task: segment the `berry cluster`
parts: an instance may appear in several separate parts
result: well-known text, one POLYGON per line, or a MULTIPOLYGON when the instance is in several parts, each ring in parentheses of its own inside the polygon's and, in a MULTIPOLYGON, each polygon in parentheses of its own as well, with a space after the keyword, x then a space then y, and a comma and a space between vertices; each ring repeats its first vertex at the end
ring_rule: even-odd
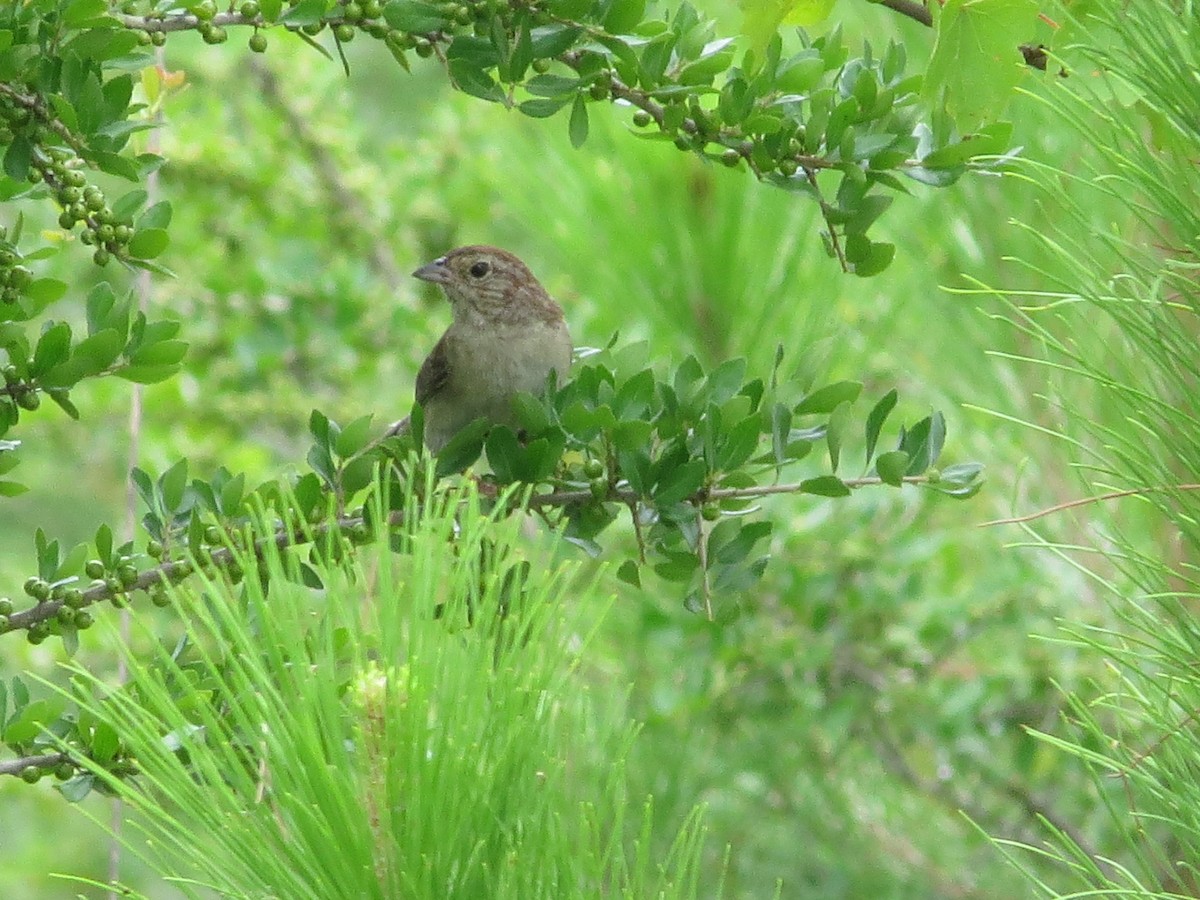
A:
POLYGON ((0 303, 15 303, 28 285, 33 281, 32 271, 22 264, 23 258, 17 249, 16 245, 8 241, 8 229, 0 225, 0 303))
MULTIPOLYGON (((132 221, 117 221, 101 189, 89 183, 83 170, 84 162, 69 144, 69 137, 50 115, 38 99, 24 97, 10 92, 0 95, 0 144, 7 143, 11 146, 15 139, 22 138, 30 149, 27 176, 31 184, 45 183, 62 209, 58 224, 67 231, 83 223, 80 241, 96 248, 93 257, 98 266, 106 264, 113 255, 121 256, 133 235, 132 221)), ((7 234, 0 234, 0 301, 13 303, 31 280, 31 273, 18 263, 19 256, 14 248, 6 242, 7 234)))

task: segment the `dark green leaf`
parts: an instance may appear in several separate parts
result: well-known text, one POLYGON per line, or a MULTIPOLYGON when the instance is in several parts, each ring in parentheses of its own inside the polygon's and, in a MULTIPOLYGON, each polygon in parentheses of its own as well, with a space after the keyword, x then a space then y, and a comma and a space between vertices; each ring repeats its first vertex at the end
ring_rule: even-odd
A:
POLYGON ((39 339, 29 371, 29 375, 33 378, 37 378, 59 364, 66 360, 69 354, 71 335, 70 327, 64 322, 58 322, 45 331, 39 339))
POLYGON ((860 394, 862 387, 861 382, 841 381, 827 386, 818 390, 807 396, 795 407, 795 415, 824 414, 832 412, 838 405, 844 402, 853 403, 860 394))
POLYGON ((876 462, 876 470, 881 480, 887 484, 900 487, 909 464, 909 455, 903 451, 897 450, 881 454, 876 462))
POLYGON ((696 493, 703 485, 707 472, 707 468, 702 460, 692 459, 662 474, 653 491, 653 499, 657 506, 668 506, 680 502, 696 493))
POLYGON ((67 289, 67 284, 60 280, 49 278, 41 278, 33 281, 24 289, 24 295, 39 304, 44 306, 57 300, 63 296, 67 289))
MULTIPOLYGON (((320 23, 328 10, 328 5, 325 0, 301 0, 298 4, 283 13, 279 20, 295 26, 312 25, 320 23)), ((389 9, 393 4, 389 4, 385 11, 385 18, 389 9)), ((398 28, 402 26, 392 25, 398 28)))
POLYGON ((477 461, 483 450, 484 438, 491 424, 485 419, 481 418, 462 429, 440 450, 437 456, 436 473, 439 478, 462 471, 477 461))
POLYGON ((535 118, 546 118, 552 116, 564 107, 571 100, 567 97, 525 100, 518 105, 519 111, 528 116, 535 118))
POLYGON ((829 454, 831 466, 831 472, 836 473, 840 460, 840 453, 844 432, 849 419, 851 404, 843 400, 832 412, 828 423, 825 437, 829 454))
POLYGON ((582 28, 570 25, 552 25, 535 28, 531 33, 533 57, 539 59, 553 58, 557 57, 574 45, 583 32, 582 28))
POLYGON ((167 470, 160 478, 158 482, 158 490, 163 502, 166 511, 173 513, 180 512, 183 503, 188 473, 188 463, 186 459, 181 459, 167 470))
POLYGON ((579 149, 587 139, 589 127, 587 106, 583 94, 577 93, 571 113, 569 125, 569 135, 572 146, 579 149))
POLYGON ((520 480, 520 470, 522 466, 522 449, 513 430, 503 426, 497 426, 488 434, 486 442, 487 459, 498 479, 504 483, 520 480))
POLYGON ((32 157, 33 147, 29 140, 22 134, 16 134, 11 139, 3 160, 4 173, 15 181, 24 182, 28 173, 32 157))
POLYGON ((454 59, 449 62, 448 67, 451 78, 454 83, 459 89, 468 94, 492 102, 503 102, 505 98, 504 92, 489 73, 472 62, 462 59, 454 59))
POLYGON ((850 495, 850 489, 836 476, 828 475, 806 480, 801 483, 800 488, 803 492, 826 497, 841 497, 850 495))
POLYGON ((641 587, 640 572, 637 564, 632 559, 626 559, 619 567, 616 574, 618 579, 624 582, 640 588, 641 587))
POLYGON ((887 418, 896 405, 898 398, 897 390, 893 389, 877 402, 868 415, 866 422, 866 430, 865 434, 866 442, 866 465, 870 465, 882 428, 887 418))

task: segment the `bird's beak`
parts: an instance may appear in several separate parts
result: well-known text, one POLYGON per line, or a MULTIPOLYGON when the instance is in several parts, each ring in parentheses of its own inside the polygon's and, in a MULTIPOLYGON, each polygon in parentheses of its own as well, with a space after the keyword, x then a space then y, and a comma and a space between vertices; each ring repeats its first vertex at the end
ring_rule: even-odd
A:
POLYGON ((441 257, 419 268, 411 274, 414 278, 438 284, 444 284, 450 281, 452 275, 451 271, 446 265, 446 257, 441 257))

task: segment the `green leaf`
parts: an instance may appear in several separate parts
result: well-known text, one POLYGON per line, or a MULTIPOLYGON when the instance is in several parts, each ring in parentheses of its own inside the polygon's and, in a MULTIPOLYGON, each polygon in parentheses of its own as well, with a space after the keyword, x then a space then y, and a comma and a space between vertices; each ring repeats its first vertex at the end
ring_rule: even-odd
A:
POLYGON ((301 0, 298 4, 292 7, 281 16, 278 20, 295 26, 312 25, 320 23, 327 12, 329 7, 326 0, 301 0))
MULTIPOLYGON (((895 245, 887 242, 876 242, 866 241, 865 252, 857 253, 853 263, 853 273, 859 277, 872 277, 884 271, 891 263, 895 255, 895 245)), ((846 259, 850 260, 851 255, 849 248, 852 239, 861 236, 848 234, 846 259)))
POLYGON ((831 412, 842 403, 853 403, 859 395, 862 389, 862 383, 850 381, 841 381, 822 388, 808 395, 794 409, 796 415, 826 414, 831 412))
POLYGON ((137 224, 138 229, 164 229, 169 226, 172 216, 172 207, 169 201, 163 200, 150 206, 139 218, 137 224))
POLYGON ((604 30, 611 34, 628 34, 640 23, 645 14, 646 0, 612 0, 602 21, 604 30))
POLYGON ((924 94, 929 100, 945 109, 962 132, 969 132, 1000 115, 1026 69, 1018 46, 1035 33, 1039 8, 1038 0, 946 0, 937 21, 937 35, 932 56, 925 75, 924 94))
POLYGON ((839 497, 848 496, 851 492, 847 485, 840 479, 832 475, 821 476, 801 482, 800 488, 802 492, 827 497, 839 497))
POLYGON ((522 467, 522 450, 516 436, 511 429, 503 426, 497 426, 488 434, 486 442, 487 459, 498 479, 505 483, 520 480, 520 471, 522 467))
POLYGON ((781 467, 788 459, 788 447, 791 429, 792 411, 782 403, 776 403, 772 411, 771 422, 772 450, 776 467, 781 467))
POLYGON ((825 437, 831 464, 831 472, 836 473, 840 460, 840 453, 843 435, 849 419, 851 404, 844 401, 838 405, 830 415, 825 437))
POLYGON ((437 453, 436 474, 438 478, 464 470, 479 458, 483 450, 484 438, 491 426, 487 419, 479 418, 461 430, 437 453))
POLYGON ((63 15, 64 24, 72 28, 77 28, 84 23, 106 13, 107 9, 106 0, 74 0, 67 7, 63 15))
POLYGON ((638 565, 631 559, 627 559, 617 569, 616 576, 619 580, 639 588, 641 587, 640 571, 638 565))
POLYGON ((870 464, 883 426, 887 418, 896 405, 898 398, 897 389, 893 389, 877 402, 868 415, 866 422, 866 465, 870 464))
POLYGON ((682 501, 694 494, 702 487, 707 473, 707 468, 702 460, 694 459, 685 462, 662 475, 653 490, 652 495, 655 504, 661 507, 669 506, 682 501))
POLYGON ((575 98, 570 117, 569 128, 569 135, 572 146, 577 149, 583 145, 587 138, 589 129, 588 114, 586 103, 583 93, 578 93, 575 98))
POLYGON ((903 484, 903 478, 906 473, 910 461, 907 452, 897 450, 881 454, 876 462, 876 471, 882 481, 887 484, 899 487, 903 484))
POLYGON ((473 62, 460 58, 449 61, 448 69, 451 79, 457 87, 465 93, 492 102, 503 102, 506 96, 501 88, 490 74, 473 62))
POLYGON ((28 486, 22 484, 14 481, 0 479, 0 496, 9 497, 14 497, 23 494, 29 490, 28 486))
POLYGON ((42 305, 47 305, 61 298, 66 292, 68 286, 65 282, 51 278, 41 278, 33 281, 24 289, 24 295, 42 305))
POLYGON ((129 255, 141 259, 151 259, 161 254, 169 244, 169 236, 167 230, 160 228, 148 228, 136 232, 127 248, 129 255))
POLYGON ((16 134, 11 139, 3 160, 4 173, 15 181, 24 182, 29 171, 33 150, 33 146, 24 134, 16 134))
POLYGON ((64 321, 54 325, 44 332, 38 342, 29 371, 30 377, 37 378, 62 362, 67 359, 69 354, 71 335, 70 327, 64 321))
POLYGON ((158 480, 158 492, 162 499, 164 507, 167 512, 175 513, 180 511, 183 503, 188 474, 188 463, 186 458, 180 460, 168 469, 158 480))
POLYGON ((178 372, 181 367, 177 364, 172 365, 132 365, 120 368, 112 372, 115 376, 131 382, 142 384, 151 384, 163 381, 171 377, 178 372))
POLYGON ((188 343, 181 340, 163 340, 149 344, 145 344, 134 353, 131 358, 131 363, 136 366, 154 366, 173 365, 178 363, 185 357, 188 347, 188 343))
POLYGON ((347 424, 337 436, 334 442, 334 451, 338 457, 345 458, 352 456, 364 448, 369 440, 373 416, 365 415, 347 424))
POLYGON ((571 25, 551 25, 536 28, 531 32, 532 50, 535 59, 544 59, 557 57, 567 50, 571 48, 583 33, 583 28, 571 25))
POLYGON ((535 118, 546 118, 552 116, 564 107, 571 100, 568 96, 558 98, 550 98, 526 100, 518 104, 519 111, 528 116, 535 118))

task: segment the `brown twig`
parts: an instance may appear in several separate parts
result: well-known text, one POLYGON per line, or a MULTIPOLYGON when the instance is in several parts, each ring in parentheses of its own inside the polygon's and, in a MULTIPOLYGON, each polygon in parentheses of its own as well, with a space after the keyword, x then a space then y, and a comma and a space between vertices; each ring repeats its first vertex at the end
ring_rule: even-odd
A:
POLYGON ((979 524, 977 527, 989 527, 999 525, 1026 523, 1065 510, 1082 506, 1126 497, 1160 492, 1200 490, 1200 484, 1190 483, 1170 486, 1147 487, 1111 492, 1094 497, 1076 499, 1058 504, 1039 511, 1022 516, 993 520, 979 524))

